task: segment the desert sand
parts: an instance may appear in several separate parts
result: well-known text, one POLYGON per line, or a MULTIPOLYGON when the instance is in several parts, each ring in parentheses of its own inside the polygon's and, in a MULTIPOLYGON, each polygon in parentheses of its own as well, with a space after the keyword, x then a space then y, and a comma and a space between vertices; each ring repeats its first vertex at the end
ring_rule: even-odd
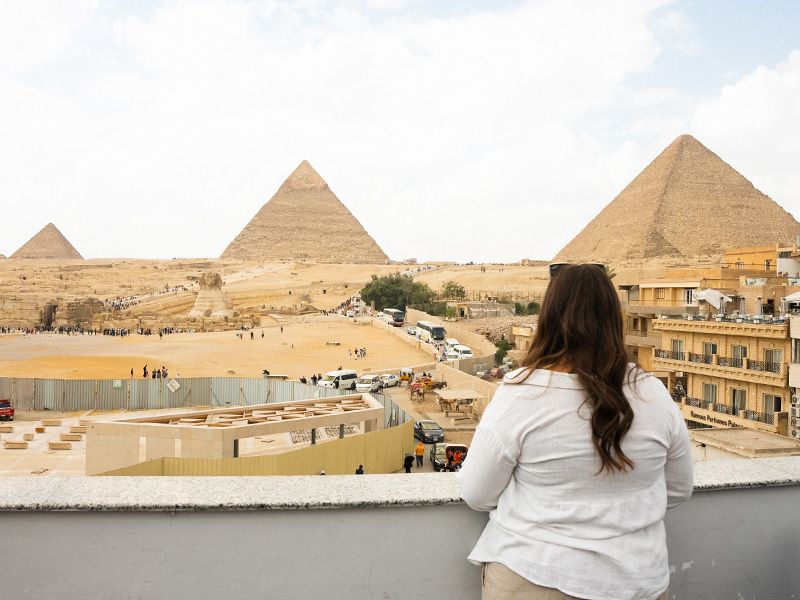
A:
POLYGON ((0 372, 3 376, 81 379, 130 377, 131 368, 135 377, 141 377, 143 365, 148 364, 148 370, 165 365, 171 376, 194 377, 223 376, 262 377, 262 369, 296 378, 343 367, 354 369, 361 373, 428 363, 432 360, 430 355, 401 339, 370 325, 358 325, 343 317, 328 317, 325 321, 310 323, 286 323, 282 334, 279 326, 255 328, 253 341, 247 331, 241 340, 232 332, 170 334, 159 340, 158 335, 121 337, 47 334, 27 335, 12 334, 0 336, 0 372), (348 355, 348 349, 363 347, 367 349, 367 357, 359 360, 348 355), (340 342, 338 347, 327 342, 340 342))

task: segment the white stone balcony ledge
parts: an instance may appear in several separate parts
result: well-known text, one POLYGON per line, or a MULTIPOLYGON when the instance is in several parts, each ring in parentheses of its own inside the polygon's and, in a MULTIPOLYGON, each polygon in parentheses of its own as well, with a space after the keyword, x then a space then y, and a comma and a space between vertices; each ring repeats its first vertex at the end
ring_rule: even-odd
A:
MULTIPOLYGON (((0 489, 0 529, 4 539, 2 595, 18 598, 241 598, 419 599, 480 599, 480 570, 464 560, 486 522, 487 514, 471 511, 460 498, 455 474, 431 474, 361 476, 169 478, 163 477, 5 478, 0 489)), ((727 598, 792 598, 800 589, 800 571, 794 567, 800 548, 800 522, 796 511, 800 498, 800 456, 697 463, 694 497, 667 514, 666 525, 671 568, 670 599, 727 598)))

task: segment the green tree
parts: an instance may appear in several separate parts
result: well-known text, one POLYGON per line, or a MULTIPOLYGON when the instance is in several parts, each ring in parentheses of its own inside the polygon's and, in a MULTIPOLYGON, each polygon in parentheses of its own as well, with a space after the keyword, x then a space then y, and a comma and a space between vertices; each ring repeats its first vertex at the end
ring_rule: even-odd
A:
POLYGON ((450 300, 463 300, 466 296, 466 288, 455 281, 451 280, 444 283, 443 288, 443 297, 450 300))
POLYGON ((435 294, 427 284, 415 282, 410 276, 394 273, 380 277, 373 274, 371 280, 362 288, 360 295, 366 303, 374 303, 377 310, 382 310, 386 308, 396 308, 404 311, 408 304, 422 304, 431 302, 435 294))
POLYGON ((495 353, 495 360, 497 364, 501 363, 505 357, 508 351, 512 347, 509 341, 508 341, 503 334, 500 339, 495 343, 497 350, 495 353))
POLYGON ((432 302, 436 294, 426 283, 414 282, 412 284, 408 303, 414 305, 425 304, 432 302))

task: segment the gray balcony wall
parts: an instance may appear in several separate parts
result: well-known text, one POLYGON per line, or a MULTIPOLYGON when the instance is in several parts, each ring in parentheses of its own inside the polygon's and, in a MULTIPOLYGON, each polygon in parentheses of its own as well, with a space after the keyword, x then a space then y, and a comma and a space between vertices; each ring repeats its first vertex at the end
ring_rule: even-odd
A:
MULTIPOLYGON (((480 599, 480 570, 464 560, 486 522, 486 514, 473 512, 457 499, 457 483, 450 474, 281 478, 168 478, 9 479, 0 494, 0 528, 4 539, 2 595, 9 598, 217 598, 480 599)), ((796 599, 800 583, 796 560, 800 553, 800 521, 795 514, 800 494, 800 459, 760 459, 756 461, 733 461, 740 466, 733 477, 734 463, 721 462, 698 465, 701 488, 689 502, 668 513, 667 526, 671 573, 670 599, 796 599), (721 472, 726 481, 703 485, 721 472), (760 474, 749 478, 755 462, 760 474)))

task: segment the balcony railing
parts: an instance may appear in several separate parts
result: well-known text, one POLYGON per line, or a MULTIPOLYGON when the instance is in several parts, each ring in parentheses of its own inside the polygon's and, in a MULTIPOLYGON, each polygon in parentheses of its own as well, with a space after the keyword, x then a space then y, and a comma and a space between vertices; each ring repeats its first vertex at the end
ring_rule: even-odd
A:
POLYGON ((730 323, 766 325, 784 325, 789 321, 785 317, 766 315, 726 315, 691 314, 687 313, 680 315, 667 315, 667 318, 661 320, 674 320, 701 321, 721 322, 730 323))
POLYGON ((681 352, 659 349, 655 349, 655 358, 663 358, 667 359, 685 361, 686 359, 686 352, 681 352))
POLYGON ((775 425, 775 417, 774 413, 766 413, 745 409, 747 410, 740 411, 740 415, 749 420, 755 421, 771 425, 775 425))
POLYGON ((688 354, 688 358, 689 362, 699 363, 706 364, 713 364, 713 356, 711 355, 698 354, 690 352, 688 354))
POLYGON ((719 366, 735 368, 742 368, 744 363, 743 358, 735 358, 719 356, 717 358, 717 363, 719 366))
POLYGON ((754 360, 750 359, 752 360, 748 360, 748 369, 756 371, 776 373, 780 373, 781 369, 781 363, 769 362, 754 360))
MULTIPOLYGON (((727 415, 734 416, 770 425, 775 425, 775 415, 772 413, 765 413, 748 409, 741 409, 737 407, 707 400, 691 397, 686 397, 685 402, 686 405, 727 415)), ((672 393, 673 400, 680 403, 680 397, 676 398, 676 394, 672 393)))
POLYGON ((780 375, 786 374, 785 362, 769 362, 743 358, 733 358, 714 355, 709 355, 690 352, 679 352, 657 348, 653 348, 653 357, 657 359, 664 359, 684 362, 692 364, 707 365, 714 367, 722 367, 732 369, 738 369, 744 372, 751 372, 780 375))

